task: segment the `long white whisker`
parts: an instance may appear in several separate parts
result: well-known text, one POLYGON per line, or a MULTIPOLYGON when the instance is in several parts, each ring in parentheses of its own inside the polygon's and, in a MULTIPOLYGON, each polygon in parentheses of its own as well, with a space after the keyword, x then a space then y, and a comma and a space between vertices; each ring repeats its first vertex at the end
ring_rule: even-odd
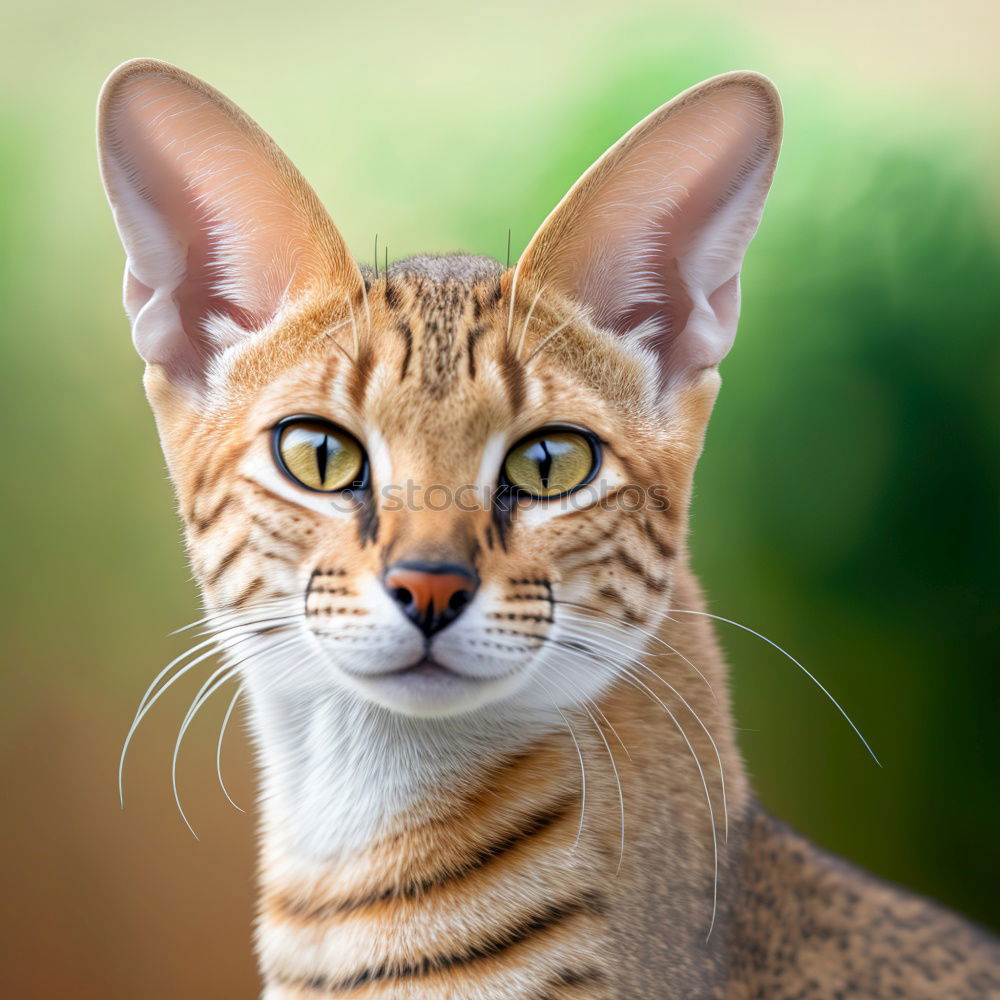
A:
POLYGON ((721 754, 713 736, 699 715, 695 710, 674 686, 647 664, 637 660, 630 665, 634 667, 641 667, 662 683, 671 691, 694 718, 708 739, 715 755, 720 775, 720 790, 722 799, 724 826, 724 841, 728 843, 728 806, 724 770, 721 754))
MULTIPOLYGON (((667 687, 694 718, 709 740, 715 755, 720 775, 720 787, 722 799, 724 819, 724 840, 728 843, 728 806, 723 763, 721 753, 713 736, 697 712, 674 686, 637 656, 633 655, 637 650, 612 637, 601 637, 607 641, 613 643, 624 656, 628 665, 641 667, 667 687)), ((585 633, 573 626, 566 626, 564 623, 563 628, 567 635, 572 635, 576 641, 582 640, 589 644, 593 643, 593 636, 585 633)), ((570 617, 572 621, 581 622, 585 621, 575 616, 561 616, 570 617)))
POLYGON ((241 685, 235 693, 229 704, 221 726, 217 746, 216 758, 217 774, 220 786, 227 800, 240 812, 246 812, 233 799, 222 776, 221 759, 223 743, 229 722, 237 703, 244 691, 241 685))
MULTIPOLYGON (((138 727, 149 712, 162 696, 178 680, 196 666, 213 656, 220 650, 218 644, 220 637, 216 636, 209 640, 203 641, 174 660, 165 670, 161 671, 154 683, 162 678, 168 670, 193 652, 209 647, 206 651, 180 669, 151 695, 148 689, 131 724, 123 745, 119 761, 118 778, 120 805, 124 807, 123 776, 124 766, 127 753, 138 727)), ((253 630, 225 641, 233 648, 258 634, 257 622, 253 630)), ((284 619, 274 619, 262 624, 273 627, 289 624, 297 620, 298 616, 284 619)))
POLYGON ((216 654, 217 651, 214 646, 175 673, 153 696, 136 715, 131 725, 123 745, 119 763, 118 780, 120 804, 124 808, 123 773, 127 753, 137 728, 148 713, 164 693, 168 690, 182 677, 200 663, 216 654))
POLYGON ((672 721, 685 743, 695 764, 703 787, 710 823, 713 852, 713 890, 711 919, 706 936, 706 941, 711 937, 717 914, 719 866, 719 852, 715 816, 707 781, 702 765, 688 736, 676 717, 660 698, 646 685, 639 679, 629 674, 625 678, 643 690, 658 703, 672 721))
POLYGON ((518 342, 513 352, 515 357, 519 357, 525 343, 530 322, 536 305, 544 289, 540 289, 536 294, 533 299, 523 324, 518 342))
MULTIPOLYGON (((625 837, 625 820, 624 799, 620 777, 616 761, 605 736, 592 711, 590 706, 600 714, 611 730, 627 754, 629 753, 622 740, 601 709, 587 697, 583 696, 578 686, 573 685, 582 708, 587 714, 602 740, 609 757, 617 786, 620 809, 620 848, 618 865, 616 871, 616 876, 620 873, 624 855, 625 837)), ((557 672, 564 683, 568 683, 566 676, 550 659, 549 667, 557 672)))
POLYGON ((717 701, 717 696, 709 680, 697 665, 692 662, 689 658, 654 632, 634 624, 626 625, 600 609, 556 598, 555 604, 587 611, 600 616, 603 623, 617 626, 624 631, 633 630, 662 645, 692 668, 692 669, 701 679, 717 701))
MULTIPOLYGON (((207 638, 201 641, 178 656, 159 672, 149 686, 141 699, 137 710, 137 714, 141 712, 156 686, 170 671, 176 665, 192 654, 208 646, 217 644, 223 632, 235 630, 238 626, 233 626, 219 630, 206 630, 207 638)), ((255 628, 255 627, 264 623, 253 621, 246 624, 255 628)))
POLYGON ((625 820, 624 797, 619 773, 615 759, 605 735, 585 701, 581 706, 588 716, 596 729, 607 752, 616 783, 620 812, 620 838, 619 857, 616 872, 616 878, 620 873, 624 858, 625 840, 625 820))
POLYGON ((181 804, 177 782, 177 764, 181 743, 190 723, 208 698, 236 673, 237 668, 230 665, 224 665, 214 672, 198 691, 183 721, 176 740, 171 763, 171 773, 173 793, 176 805, 185 824, 196 839, 200 839, 194 830, 181 804))
MULTIPOLYGON (((255 657, 252 653, 234 663, 227 663, 217 669, 202 686, 196 695, 182 723, 176 740, 171 763, 171 772, 173 792, 176 804, 183 820, 194 837, 199 840, 181 804, 177 782, 177 764, 182 743, 187 730, 200 710, 213 694, 238 672, 242 665, 255 657)), ((300 641, 298 636, 293 636, 280 642, 275 646, 258 655, 264 659, 269 659, 279 652, 300 641)))
MULTIPOLYGON (((564 713, 558 706, 549 692, 553 707, 562 719, 574 745, 579 761, 581 773, 581 803, 580 816, 577 833, 572 849, 575 851, 579 844, 582 835, 585 819, 586 797, 586 774, 583 755, 580 745, 572 726, 564 713)), ((538 677, 539 681, 547 690, 548 686, 538 677)))
MULTIPOLYGON (((681 736, 687 747, 696 767, 703 787, 710 823, 713 852, 713 897, 711 918, 706 938, 710 937, 713 930, 717 914, 719 857, 717 831, 714 810, 706 776, 703 768, 691 741, 680 722, 663 700, 642 681, 626 670, 621 676, 628 682, 642 690, 660 706, 670 719, 681 736)), ((602 659, 603 655, 590 646, 591 653, 595 658, 602 659)), ((613 661, 605 660, 610 666, 622 667, 613 661)))
POLYGON ((217 608, 196 620, 172 631, 168 635, 173 636, 206 624, 211 628, 223 623, 231 616, 235 619, 257 615, 261 612, 279 610, 286 606, 291 610, 292 606, 301 606, 301 598, 279 597, 252 604, 248 604, 241 607, 229 607, 225 606, 217 608))
POLYGON ((572 323, 578 317, 574 314, 544 337, 542 341, 531 351, 524 363, 526 368, 534 359, 555 337, 572 323))
POLYGON ((668 614, 682 613, 702 616, 720 621, 741 629, 755 636, 774 648, 794 664, 814 683, 836 708, 850 726, 878 766, 882 766, 880 761, 857 726, 842 706, 819 680, 799 661, 779 645, 766 636, 739 622, 717 615, 706 612, 684 609, 670 609, 668 614))

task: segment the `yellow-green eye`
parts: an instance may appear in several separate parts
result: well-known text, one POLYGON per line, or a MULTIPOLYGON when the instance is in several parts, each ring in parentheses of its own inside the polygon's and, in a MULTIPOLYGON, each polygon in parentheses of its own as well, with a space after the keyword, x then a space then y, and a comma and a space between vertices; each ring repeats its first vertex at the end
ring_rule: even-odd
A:
POLYGON ((366 472, 366 461, 363 449, 354 437, 321 420, 305 418, 293 418, 282 422, 275 429, 275 453, 280 467, 293 480, 309 489, 321 492, 333 492, 352 487, 357 488, 363 486, 366 472))
POLYGON ((541 431, 521 441, 509 451, 504 461, 503 472, 507 484, 516 490, 537 498, 550 499, 567 493, 590 481, 598 469, 599 455, 595 441, 585 433, 569 430, 553 429, 541 431))

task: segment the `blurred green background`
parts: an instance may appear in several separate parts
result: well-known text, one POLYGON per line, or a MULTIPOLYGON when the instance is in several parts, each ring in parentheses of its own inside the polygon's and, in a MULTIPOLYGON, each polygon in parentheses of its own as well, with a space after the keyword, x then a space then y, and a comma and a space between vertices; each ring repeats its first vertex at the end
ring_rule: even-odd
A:
MULTIPOLYGON (((767 214, 744 271, 744 317, 700 471, 694 511, 694 556, 715 611, 759 628, 795 653, 842 699, 886 765, 879 771, 825 699, 769 647, 732 629, 721 632, 732 662, 742 746, 762 801, 819 843, 1000 927, 997 631, 997 349, 1000 302, 996 16, 988 2, 924 3, 649 2, 499 5, 180 2, 167 7, 63 1, 3 12, 0 70, 0 397, 6 427, 0 572, 5 658, 0 723, 5 884, 0 937, 6 996, 96 998, 252 997, 256 987, 251 955, 253 819, 231 810, 214 784, 215 740, 225 701, 202 714, 184 746, 181 787, 201 841, 188 835, 171 802, 168 767, 175 729, 198 681, 156 708, 128 763, 126 811, 117 809, 116 755, 140 693, 185 641, 166 633, 198 616, 168 486, 119 299, 122 256, 98 182, 93 149, 93 106, 101 79, 124 58, 150 54, 181 64, 229 94, 273 133, 318 190, 357 255, 368 256, 377 231, 393 258, 420 250, 505 254, 508 228, 516 252, 578 174, 631 124, 678 91, 718 71, 752 67, 773 76, 786 102, 786 141, 767 214)), ((253 780, 244 734, 234 725, 223 757, 231 788, 249 805, 253 780)))

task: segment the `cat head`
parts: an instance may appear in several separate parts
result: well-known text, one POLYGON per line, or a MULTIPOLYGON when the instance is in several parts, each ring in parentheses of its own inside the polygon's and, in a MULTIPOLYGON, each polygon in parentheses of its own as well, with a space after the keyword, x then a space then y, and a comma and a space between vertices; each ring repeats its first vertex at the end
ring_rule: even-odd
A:
POLYGON ((670 604, 675 569, 684 554, 688 491, 723 360, 736 334, 742 257, 758 224, 776 160, 781 125, 778 98, 767 79, 747 72, 722 75, 687 92, 644 119, 587 171, 542 225, 513 269, 475 256, 410 258, 377 273, 359 269, 315 194, 275 144, 237 107, 204 83, 169 65, 142 59, 120 67, 106 83, 100 102, 100 153, 104 181, 126 253, 125 303, 184 523, 192 563, 215 627, 252 687, 308 699, 333 693, 410 716, 444 716, 484 709, 521 712, 579 704, 609 686, 641 648, 670 604))

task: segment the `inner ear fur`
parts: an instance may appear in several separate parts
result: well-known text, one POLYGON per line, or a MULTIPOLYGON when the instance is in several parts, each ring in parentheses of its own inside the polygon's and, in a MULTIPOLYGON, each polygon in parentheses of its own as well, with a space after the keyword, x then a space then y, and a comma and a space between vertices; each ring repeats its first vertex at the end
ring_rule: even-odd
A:
POLYGON ((557 290, 587 308, 594 323, 622 335, 640 337, 657 350, 665 384, 719 364, 734 340, 739 311, 739 275, 744 253, 759 223, 777 159, 782 122, 778 93, 767 77, 741 71, 716 77, 691 89, 656 110, 619 140, 579 179, 538 230, 518 262, 514 279, 557 290))
POLYGON ((213 355, 232 342, 267 325, 283 306, 313 285, 338 290, 352 297, 362 290, 362 277, 344 242, 310 186, 275 143, 250 117, 215 89, 195 77, 167 63, 142 58, 116 68, 101 90, 98 117, 99 154, 103 181, 127 257, 124 296, 137 350, 148 363, 164 366, 171 380, 198 385, 213 355))

